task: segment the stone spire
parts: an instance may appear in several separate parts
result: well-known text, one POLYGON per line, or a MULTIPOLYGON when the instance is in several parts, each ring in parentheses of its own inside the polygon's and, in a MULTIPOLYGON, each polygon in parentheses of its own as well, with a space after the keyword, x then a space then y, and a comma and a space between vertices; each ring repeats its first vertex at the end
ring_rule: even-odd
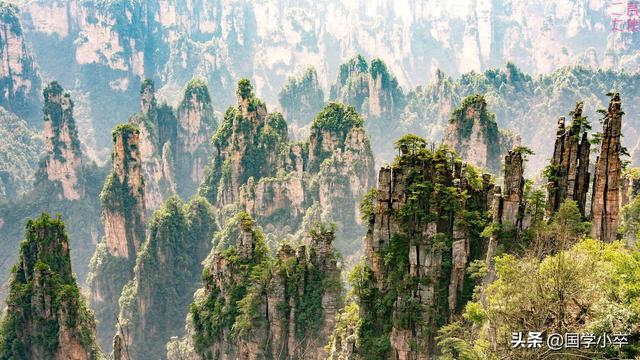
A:
POLYGON ((20 11, 17 5, 0 1, 0 83, 2 87, 0 94, 0 106, 26 120, 32 125, 37 119, 40 107, 39 94, 41 90, 41 79, 34 59, 25 39, 23 28, 20 22, 20 11))
POLYGON ((141 85, 140 92, 140 112, 130 118, 130 122, 140 128, 140 142, 139 146, 142 164, 142 172, 145 179, 145 205, 148 212, 159 208, 168 197, 176 193, 176 186, 174 178, 174 162, 172 151, 176 143, 176 131, 177 121, 172 108, 165 104, 158 105, 155 95, 155 87, 152 80, 146 78, 141 85))
POLYGON ((592 226, 592 237, 608 242, 616 241, 619 218, 620 206, 621 172, 622 168, 620 158, 621 148, 621 131, 622 117, 621 102, 619 93, 614 93, 611 98, 607 113, 604 119, 604 126, 601 143, 600 152, 596 162, 593 189, 593 197, 591 211, 593 227, 592 226))
POLYGON ((153 81, 149 79, 145 79, 141 85, 140 94, 140 98, 141 114, 148 115, 150 111, 155 111, 157 106, 157 102, 155 96, 155 87, 153 81))
POLYGON ((69 94, 64 92, 62 87, 55 81, 49 84, 43 91, 44 99, 44 124, 45 154, 38 171, 37 182, 48 181, 54 184, 59 197, 69 200, 78 200, 84 196, 83 164, 79 138, 73 114, 74 104, 69 94))
POLYGON ((473 167, 462 165, 443 147, 433 151, 428 150, 426 140, 407 135, 396 143, 401 153, 391 166, 382 167, 379 173, 376 197, 370 202, 369 227, 364 242, 364 266, 368 275, 366 280, 354 290, 362 297, 358 300, 363 321, 372 322, 376 336, 388 336, 391 347, 388 352, 372 354, 373 349, 361 348, 355 350, 365 358, 425 359, 434 357, 437 352, 435 335, 440 319, 448 319, 459 313, 469 295, 467 265, 475 259, 484 259, 486 246, 478 234, 485 225, 470 224, 464 220, 468 213, 486 213, 492 187, 489 176, 481 176, 473 167), (374 298, 394 296, 383 312, 373 307, 374 298), (419 321, 415 321, 417 307, 432 309, 419 321), (396 280, 409 278, 416 279, 410 284, 396 280), (440 189, 456 189, 444 194, 440 189), (390 264, 403 264, 399 269, 390 264))
POLYGON ((204 170, 211 153, 210 140, 217 126, 211 103, 211 99, 207 85, 202 79, 192 79, 187 85, 184 92, 184 96, 178 108, 177 115, 177 137, 175 147, 176 173, 182 196, 189 197, 193 195, 204 176, 204 170))
POLYGON ((0 337, 0 359, 48 359, 59 360, 64 359, 83 360, 98 359, 100 354, 95 338, 95 321, 82 296, 72 270, 68 238, 63 221, 59 218, 52 218, 45 213, 37 219, 27 221, 25 239, 21 246, 18 263, 14 267, 6 310, 0 324, 5 337, 0 337))
POLYGON ((565 127, 565 118, 561 117, 558 122, 558 128, 551 165, 547 188, 548 192, 547 201, 547 212, 550 214, 558 210, 564 200, 569 199, 575 200, 583 217, 586 215, 586 198, 589 186, 589 163, 590 145, 587 135, 588 124, 586 122, 586 117, 582 117, 583 103, 578 101, 575 110, 571 112, 573 118, 570 127, 565 127))
POLYGON ((208 198, 211 203, 220 206, 232 203, 240 199, 240 187, 246 183, 250 177, 257 179, 276 176, 281 149, 288 142, 287 125, 280 113, 268 113, 265 103, 257 98, 253 91, 253 87, 248 79, 241 79, 238 83, 237 92, 237 106, 229 108, 225 113, 223 121, 213 138, 213 149, 210 164, 199 190, 200 194, 208 198))
POLYGON ((105 236, 103 240, 98 246, 91 262, 91 271, 88 282, 91 292, 91 304, 95 311, 98 322, 98 340, 105 351, 110 343, 118 305, 118 300, 123 287, 133 276, 136 254, 144 240, 146 223, 145 208, 145 194, 140 147, 140 131, 137 126, 129 124, 118 125, 113 132, 112 171, 107 177, 100 197, 105 236))
POLYGON ((109 253, 114 256, 125 258, 130 258, 134 257, 144 240, 145 218, 144 184, 141 167, 142 163, 139 147, 140 141, 140 132, 138 127, 128 124, 118 126, 113 133, 112 170, 105 183, 101 197, 103 212, 103 220, 105 227, 105 240, 109 253))
POLYGON ((520 230, 522 229, 522 221, 524 213, 524 173, 524 161, 522 153, 511 149, 505 158, 504 192, 502 196, 501 217, 500 215, 501 223, 506 224, 508 223, 514 225, 520 230))
POLYGON ((496 173, 500 170, 500 154, 501 150, 499 133, 497 124, 495 120, 495 115, 491 113, 487 110, 487 104, 483 96, 476 94, 465 98, 463 102, 457 109, 453 111, 445 136, 445 143, 457 152, 460 157, 465 161, 477 167, 488 169, 496 173))

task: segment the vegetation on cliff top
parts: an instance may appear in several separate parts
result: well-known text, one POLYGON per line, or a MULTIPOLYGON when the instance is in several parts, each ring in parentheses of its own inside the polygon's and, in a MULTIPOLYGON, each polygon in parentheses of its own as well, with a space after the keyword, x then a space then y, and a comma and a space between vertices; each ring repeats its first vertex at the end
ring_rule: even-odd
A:
POLYGON ((177 197, 171 197, 164 203, 163 207, 155 212, 150 222, 148 239, 138 254, 134 271, 136 277, 123 288, 120 300, 120 325, 132 335, 133 342, 127 346, 133 357, 163 358, 166 354, 165 345, 171 337, 181 334, 184 328, 184 314, 188 311, 200 274, 200 263, 210 248, 210 240, 216 228, 211 205, 204 198, 196 197, 186 204, 177 197))
POLYGON ((38 219, 27 221, 25 239, 21 245, 19 262, 13 267, 9 296, 7 300, 8 310, 0 322, 0 359, 55 358, 62 355, 62 348, 85 352, 89 359, 100 359, 100 353, 95 342, 95 323, 72 273, 68 239, 64 224, 60 218, 53 218, 43 213, 38 219))

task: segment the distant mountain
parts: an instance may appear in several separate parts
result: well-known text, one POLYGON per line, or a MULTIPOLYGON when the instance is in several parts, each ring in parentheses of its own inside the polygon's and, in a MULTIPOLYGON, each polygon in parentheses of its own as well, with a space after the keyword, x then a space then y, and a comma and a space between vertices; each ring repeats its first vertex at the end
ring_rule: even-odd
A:
POLYGON ((533 74, 548 73, 562 66, 580 64, 598 68, 634 71, 639 69, 638 33, 612 32, 611 3, 605 2, 567 1, 552 3, 541 1, 458 1, 452 4, 441 1, 326 1, 318 2, 305 0, 292 4, 284 0, 252 1, 205 0, 196 2, 108 0, 81 1, 77 0, 34 0, 19 6, 26 38, 45 77, 58 79, 64 87, 83 95, 77 95, 80 126, 92 131, 82 132, 83 142, 106 150, 111 140, 103 135, 137 109, 136 94, 143 79, 148 76, 156 81, 160 97, 177 105, 182 86, 194 76, 205 76, 211 90, 214 109, 223 109, 232 104, 235 82, 245 76, 256 84, 256 94, 274 104, 279 91, 289 76, 312 66, 317 70, 318 79, 326 95, 342 63, 357 54, 382 58, 404 88, 429 83, 438 68, 454 77, 472 70, 480 71, 512 61, 525 72, 533 74))

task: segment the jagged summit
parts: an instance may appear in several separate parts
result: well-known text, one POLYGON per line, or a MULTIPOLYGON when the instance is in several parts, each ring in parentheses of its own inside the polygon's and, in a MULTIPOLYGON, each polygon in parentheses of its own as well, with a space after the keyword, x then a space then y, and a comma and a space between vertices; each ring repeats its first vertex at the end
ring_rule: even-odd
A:
POLYGON ((612 242, 618 238, 618 230, 620 206, 620 195, 622 168, 621 156, 623 151, 621 141, 622 117, 624 113, 621 109, 621 101, 619 92, 610 93, 610 102, 608 108, 604 114, 602 136, 600 140, 600 152, 596 161, 593 181, 591 215, 593 225, 592 232, 592 237, 608 242, 612 242))
POLYGON ((337 150, 344 151, 347 135, 352 131, 364 130, 364 121, 352 106, 347 106, 341 103, 329 103, 322 111, 318 113, 313 122, 311 128, 308 168, 310 172, 316 172, 320 170, 320 166, 325 160, 333 155, 337 150))
POLYGON ((370 63, 361 55, 357 55, 340 66, 338 76, 330 91, 330 100, 343 102, 354 107, 357 111, 373 121, 380 119, 384 121, 389 121, 389 117, 398 113, 404 105, 405 96, 396 78, 381 59, 375 58, 370 63))
POLYGON ((69 93, 64 92, 63 88, 54 80, 43 90, 44 104, 43 110, 44 114, 44 127, 45 153, 41 160, 36 179, 36 186, 44 186, 51 184, 55 193, 61 198, 69 200, 77 200, 83 197, 85 188, 82 153, 76 125, 73 115, 74 104, 69 93))
POLYGON ((85 360, 101 359, 101 354, 95 340, 95 322, 75 281, 71 266, 69 244, 64 224, 60 218, 53 218, 43 213, 39 218, 27 221, 25 238, 20 249, 20 258, 14 269, 10 285, 10 294, 7 301, 7 310, 0 322, 0 359, 62 359, 85 360))
POLYGON ((590 144, 587 133, 590 128, 587 118, 582 115, 584 103, 579 101, 572 113, 572 123, 567 126, 564 117, 559 118, 553 157, 550 164, 545 171, 549 182, 547 186, 548 191, 547 198, 547 212, 552 213, 558 210, 563 202, 567 199, 572 199, 576 202, 583 217, 587 217, 586 207, 587 193, 589 189, 590 176, 589 169, 590 144))
POLYGON ((330 228, 319 226, 310 231, 305 245, 281 244, 275 256, 269 254, 264 235, 248 214, 241 212, 232 218, 215 238, 215 246, 205 262, 203 277, 203 288, 197 292, 196 299, 191 308, 192 334, 195 353, 204 358, 235 359, 265 358, 269 359, 286 358, 325 359, 326 355, 324 348, 333 326, 341 292, 340 277, 336 254, 332 244, 334 239, 333 232, 330 228))
POLYGON ((484 96, 477 94, 465 98, 460 106, 454 110, 451 116, 445 137, 445 143, 455 150, 461 158, 477 167, 488 169, 495 173, 500 170, 501 154, 501 140, 494 114, 487 111, 487 104, 484 96))
POLYGON ((176 110, 165 103, 159 104, 156 98, 154 81, 148 79, 143 81, 140 90, 140 112, 130 118, 130 122, 140 127, 141 147, 143 166, 143 173, 145 177, 146 207, 149 213, 159 208, 166 199, 176 194, 186 198, 194 195, 204 176, 204 170, 211 154, 210 138, 217 128, 218 123, 211 104, 211 97, 207 83, 203 79, 193 78, 184 86, 182 99, 176 110))
POLYGON ((213 138, 213 153, 211 157, 211 163, 203 183, 200 187, 200 194, 206 197, 214 204, 230 204, 239 199, 239 192, 240 186, 246 183, 251 176, 255 179, 275 176, 281 147, 286 143, 288 139, 286 122, 280 113, 268 113, 265 103, 257 98, 253 92, 253 88, 249 80, 243 79, 238 82, 237 92, 237 106, 229 108, 225 113, 223 121, 213 138))
POLYGON ((317 113, 322 110, 324 103, 324 93, 321 87, 315 67, 309 67, 301 74, 296 77, 289 77, 278 95, 279 103, 282 109, 284 117, 296 135, 302 135, 298 129, 303 128, 309 124, 317 113))
POLYGON ((111 158, 111 170, 106 179, 100 196, 104 229, 104 237, 97 247, 91 261, 91 271, 87 282, 91 291, 91 305, 95 311, 98 322, 97 335, 102 349, 107 350, 112 338, 120 294, 125 283, 133 278, 133 270, 137 253, 145 240, 146 220, 144 179, 142 173, 143 164, 140 149, 140 127, 132 124, 120 124, 112 131, 113 147, 111 158))
POLYGON ((202 79, 197 78, 189 81, 184 90, 183 98, 177 110, 178 125, 177 130, 177 137, 174 146, 176 177, 178 193, 184 197, 192 196, 196 191, 198 186, 204 178, 204 170, 211 154, 210 138, 217 128, 218 124, 211 103, 211 96, 206 82, 202 79))

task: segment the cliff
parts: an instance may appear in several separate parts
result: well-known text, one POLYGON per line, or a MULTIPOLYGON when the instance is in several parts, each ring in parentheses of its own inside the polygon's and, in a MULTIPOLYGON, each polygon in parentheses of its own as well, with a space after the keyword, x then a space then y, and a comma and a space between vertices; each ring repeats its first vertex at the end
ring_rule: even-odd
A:
POLYGON ((255 179, 275 176, 281 147, 287 142, 287 125, 281 114, 277 113, 268 114, 265 104, 254 95, 251 83, 247 79, 243 79, 238 82, 237 94, 237 106, 229 108, 225 113, 223 121, 213 138, 213 152, 210 165, 203 183, 200 187, 200 194, 204 196, 213 204, 223 205, 231 204, 239 199, 240 186, 246 183, 251 176, 255 179))
POLYGON ((357 55, 340 66, 337 78, 331 87, 329 99, 353 106, 366 120, 366 127, 371 136, 373 141, 372 145, 376 154, 378 162, 392 157, 387 136, 390 129, 397 126, 396 122, 406 103, 406 97, 396 78, 383 60, 375 58, 369 64, 362 55, 357 55))
POLYGON ((54 219, 43 213, 38 219, 27 221, 25 240, 21 245, 19 259, 12 276, 6 311, 0 322, 0 359, 67 359, 78 360, 101 359, 101 354, 95 340, 95 322, 92 314, 88 308, 72 273, 69 244, 64 224, 60 218, 54 219))
POLYGON ((370 64, 359 54, 340 66, 338 78, 331 87, 330 100, 339 101, 354 106, 358 112, 369 118, 387 118, 402 108, 404 104, 404 96, 396 78, 389 70, 384 62, 379 59, 373 59, 370 64))
MULTIPOLYGON (((74 251, 71 256, 80 283, 84 282, 88 273, 89 261, 101 236, 99 195, 102 182, 106 174, 104 169, 87 160, 83 155, 73 114, 74 104, 70 97, 57 82, 51 82, 44 91, 45 106, 41 109, 44 113, 43 146, 39 139, 30 138, 34 134, 23 121, 14 122, 10 119, 2 124, 7 126, 0 133, 12 132, 2 140, 3 146, 11 147, 0 155, 0 177, 5 187, 5 191, 25 186, 29 188, 24 195, 6 202, 0 202, 0 274, 0 283, 5 283, 10 275, 10 264, 17 260, 17 253, 11 249, 16 247, 24 229, 21 224, 43 212, 59 213, 65 218, 74 251), (41 155, 36 167, 33 186, 29 182, 31 176, 27 175, 17 183, 11 181, 12 174, 20 173, 17 168, 25 166, 25 162, 29 162, 30 153, 36 156, 41 155), (9 176, 4 171, 8 168, 9 176)), ((5 287, 0 287, 0 301, 6 296, 5 287)))
POLYGON ((297 77, 289 77, 284 85, 278 94, 279 103, 285 119, 286 119, 291 131, 297 138, 301 138, 305 128, 310 124, 315 116, 324 107, 324 94, 315 68, 310 67, 297 77))
POLYGON ((18 6, 0 1, 0 86, 3 90, 0 96, 0 106, 28 121, 32 125, 37 124, 36 119, 39 113, 40 103, 39 95, 41 90, 41 79, 33 56, 27 44, 19 16, 18 6))
POLYGON ((604 116, 603 129, 600 147, 600 152, 597 158, 594 173, 591 208, 592 228, 592 237, 608 242, 614 241, 618 236, 617 232, 619 223, 620 201, 622 166, 620 158, 622 149, 621 138, 622 115, 620 93, 613 93, 607 110, 604 116))
POLYGON ((486 101, 482 95, 473 95, 465 98, 461 105, 453 111, 445 136, 445 143, 457 152, 460 157, 464 160, 475 166, 492 171, 494 173, 498 173, 500 169, 500 161, 501 153, 500 136, 494 114, 488 111, 486 101))
MULTIPOLYGON (((481 176, 472 166, 461 163, 452 153, 442 147, 432 151, 425 140, 408 134, 396 143, 400 154, 393 164, 380 169, 377 191, 365 199, 362 207, 369 224, 364 246, 364 261, 356 266, 350 277, 361 315, 354 352, 359 358, 397 358, 401 359, 428 358, 436 354, 435 341, 436 330, 459 312, 470 297, 473 289, 467 270, 469 263, 486 255, 486 241, 479 235, 490 221, 487 215, 489 194, 494 190, 489 176, 481 176)), ((340 339, 339 343, 348 342, 348 336, 340 339)))
POLYGON ((115 315, 118 311, 118 300, 123 287, 133 276, 136 254, 144 241, 146 224, 145 213, 145 197, 144 180, 142 174, 142 160, 140 150, 140 129, 134 125, 126 124, 117 126, 113 133, 113 145, 111 171, 106 179, 100 196, 105 237, 97 247, 90 264, 91 272, 87 282, 91 290, 91 305, 95 312, 98 323, 97 334, 102 349, 108 349, 116 320, 115 315))
POLYGON ((312 126, 309 142, 309 172, 318 171, 318 200, 322 214, 322 221, 337 223, 338 227, 336 234, 339 241, 337 246, 346 256, 356 252, 360 249, 360 238, 364 233, 363 228, 367 225, 362 223, 360 211, 358 205, 360 200, 370 188, 375 187, 375 180, 374 159, 368 135, 364 128, 362 120, 352 107, 347 107, 340 104, 332 103, 327 106, 316 118, 312 126))
POLYGON ((177 110, 177 136, 174 147, 175 165, 178 189, 178 193, 185 198, 194 194, 204 177, 204 170, 211 154, 210 140, 217 127, 217 121, 214 115, 211 103, 211 99, 207 85, 202 79, 194 79, 188 82, 184 91, 184 96, 177 110))
POLYGON ((55 81, 49 84, 43 91, 44 101, 44 155, 41 159, 36 180, 36 187, 51 184, 53 193, 61 199, 72 200, 78 200, 84 196, 83 161, 78 133, 73 115, 74 104, 69 93, 65 93, 62 87, 55 81))
POLYGON ((547 211, 551 213, 557 211, 562 203, 567 199, 575 200, 582 215, 586 216, 585 207, 590 180, 589 165, 590 143, 588 139, 586 130, 590 129, 587 118, 582 116, 583 103, 579 102, 572 113, 573 119, 570 126, 565 127, 565 118, 561 117, 558 122, 558 127, 553 156, 550 164, 545 171, 548 180, 547 211))
POLYGON ((149 235, 137 256, 133 279, 123 289, 120 297, 119 326, 117 332, 127 345, 128 352, 133 359, 160 359, 166 357, 166 343, 174 336, 182 335, 185 327, 184 315, 188 310, 201 274, 201 263, 211 247, 211 239, 216 228, 213 215, 213 208, 204 198, 196 197, 186 204, 176 197, 171 197, 154 214, 150 222, 149 235))
POLYGON ((240 189, 239 206, 253 217, 268 232, 278 237, 285 237, 291 235, 301 236, 314 221, 332 222, 337 224, 336 236, 339 240, 335 246, 346 255, 354 254, 359 247, 359 240, 364 232, 357 204, 359 200, 375 182, 374 163, 372 151, 362 118, 355 112, 354 108, 338 103, 329 103, 315 118, 311 126, 309 139, 302 143, 284 143, 280 145, 275 177, 250 178, 240 189))
POLYGON ((193 321, 193 342, 195 351, 201 358, 231 359, 284 358, 325 359, 324 347, 333 326, 341 292, 340 275, 335 251, 332 245, 334 238, 332 230, 320 226, 309 232, 304 245, 281 244, 275 256, 269 255, 264 236, 250 217, 245 213, 239 213, 227 223, 224 230, 216 236, 213 250, 205 262, 203 277, 204 287, 198 291, 190 314, 193 321))
POLYGON ((155 84, 150 80, 145 80, 142 84, 140 90, 140 112, 129 119, 131 123, 137 125, 140 129, 140 151, 142 159, 142 168, 145 181, 145 208, 150 212, 160 207, 167 198, 176 193, 175 173, 173 153, 177 137, 177 120, 172 109, 166 104, 158 105, 155 95, 155 84))
MULTIPOLYGON (((483 232, 489 239, 486 249, 485 263, 488 270, 482 281, 482 291, 496 279, 496 272, 494 256, 498 254, 498 245, 508 249, 510 244, 516 243, 522 239, 523 230, 527 230, 530 226, 531 211, 527 211, 528 204, 525 193, 524 164, 526 155, 522 147, 509 151, 505 158, 505 162, 503 191, 500 186, 495 185, 488 195, 488 206, 491 216, 491 224, 483 232)), ((544 195, 540 193, 542 200, 544 195)))

